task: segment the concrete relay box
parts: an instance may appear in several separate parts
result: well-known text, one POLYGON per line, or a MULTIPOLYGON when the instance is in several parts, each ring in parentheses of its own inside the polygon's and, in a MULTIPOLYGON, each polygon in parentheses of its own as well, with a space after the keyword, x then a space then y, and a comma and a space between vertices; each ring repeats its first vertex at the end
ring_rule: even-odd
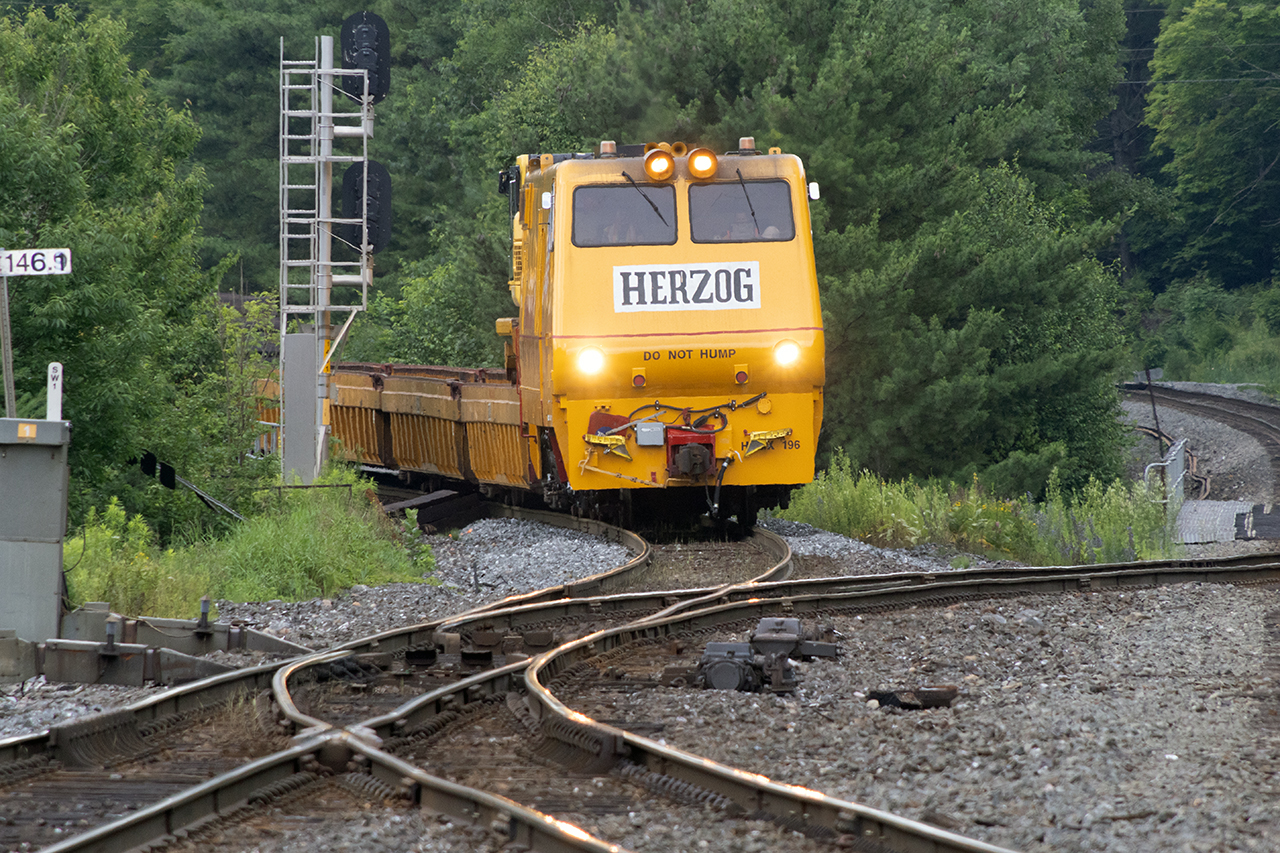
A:
POLYGON ((58 636, 61 601, 62 548, 66 530, 70 423, 64 421, 0 418, 0 590, 0 630, 13 631, 22 641, 41 642, 58 636))

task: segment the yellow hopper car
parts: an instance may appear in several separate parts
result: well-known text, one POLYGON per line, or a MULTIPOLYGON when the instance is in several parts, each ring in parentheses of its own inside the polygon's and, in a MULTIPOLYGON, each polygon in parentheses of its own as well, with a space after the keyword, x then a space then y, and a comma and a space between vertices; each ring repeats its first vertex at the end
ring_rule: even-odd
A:
POLYGON ((807 184, 801 160, 774 149, 762 153, 745 137, 736 150, 720 154, 680 143, 627 146, 605 142, 593 153, 529 155, 500 174, 500 190, 510 197, 513 228, 513 276, 508 285, 519 316, 498 321, 497 332, 507 338, 505 371, 382 365, 338 365, 331 383, 333 429, 352 459, 401 470, 466 480, 515 497, 625 522, 635 517, 693 518, 705 514, 751 524, 759 508, 785 503, 791 487, 811 481, 823 402, 824 344, 808 206, 818 187, 807 184))

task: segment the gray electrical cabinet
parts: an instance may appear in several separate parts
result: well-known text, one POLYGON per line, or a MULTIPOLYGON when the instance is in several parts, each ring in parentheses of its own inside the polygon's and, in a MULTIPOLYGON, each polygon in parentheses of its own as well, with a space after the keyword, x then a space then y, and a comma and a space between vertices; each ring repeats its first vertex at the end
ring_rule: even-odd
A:
POLYGON ((63 541, 66 531, 69 468, 68 455, 71 427, 70 422, 0 418, 0 631, 13 631, 19 638, 36 644, 59 635, 63 541))

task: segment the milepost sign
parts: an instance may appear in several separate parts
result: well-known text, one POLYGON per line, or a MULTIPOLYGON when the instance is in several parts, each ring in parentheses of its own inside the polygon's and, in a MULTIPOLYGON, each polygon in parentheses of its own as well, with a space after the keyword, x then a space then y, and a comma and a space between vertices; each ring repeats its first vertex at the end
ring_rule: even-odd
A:
POLYGON ((69 248, 10 250, 0 249, 0 359, 3 363, 5 418, 16 418, 16 396, 12 358, 12 345, 7 280, 11 276, 48 275, 63 275, 72 273, 72 257, 69 248))

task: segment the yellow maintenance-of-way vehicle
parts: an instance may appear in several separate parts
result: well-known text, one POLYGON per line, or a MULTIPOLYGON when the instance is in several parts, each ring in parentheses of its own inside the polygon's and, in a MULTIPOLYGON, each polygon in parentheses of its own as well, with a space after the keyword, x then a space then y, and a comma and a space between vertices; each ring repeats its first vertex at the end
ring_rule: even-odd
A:
POLYGON ((506 369, 337 364, 332 377, 332 426, 350 458, 370 464, 479 484, 487 491, 625 522, 638 515, 676 519, 707 515, 752 523, 758 509, 784 503, 791 487, 811 481, 823 401, 824 345, 807 202, 818 193, 797 157, 772 149, 764 154, 746 137, 735 150, 720 154, 678 143, 619 146, 605 141, 592 153, 528 155, 500 174, 500 190, 510 197, 513 228, 513 273, 509 286, 519 316, 497 321, 497 333, 506 337, 506 369))

